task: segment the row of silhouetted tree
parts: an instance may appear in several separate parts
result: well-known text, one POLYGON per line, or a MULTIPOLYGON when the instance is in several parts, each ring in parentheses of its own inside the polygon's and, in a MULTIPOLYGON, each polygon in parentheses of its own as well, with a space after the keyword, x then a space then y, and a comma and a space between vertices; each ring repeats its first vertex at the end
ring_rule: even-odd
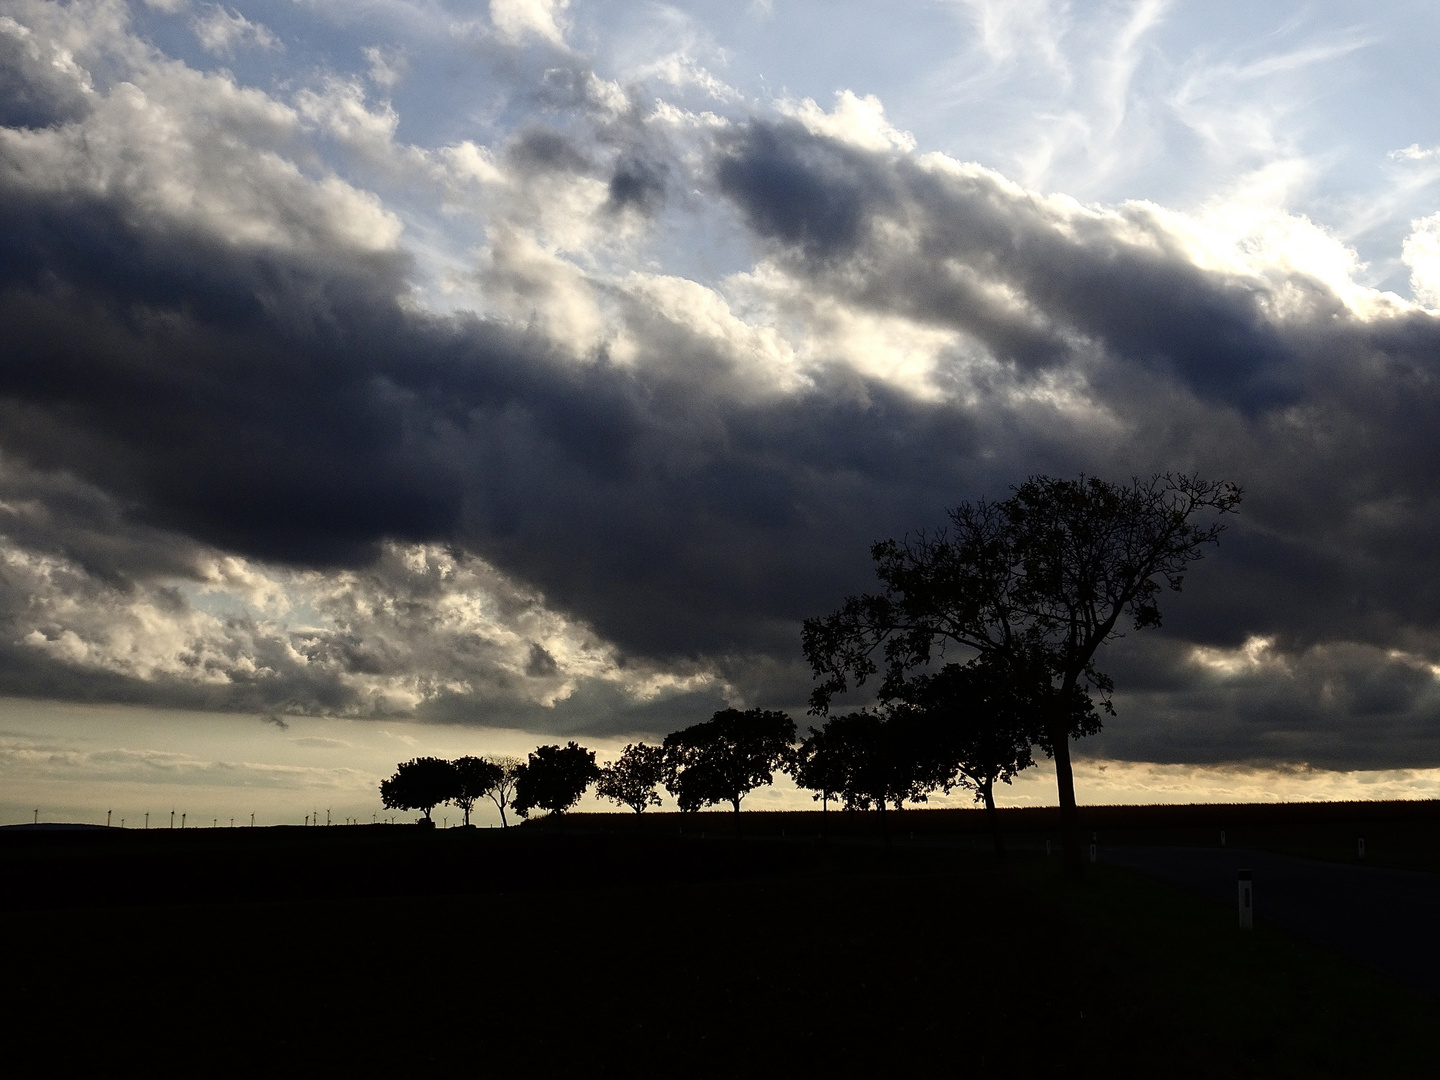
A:
MULTIPOLYGON (((452 761, 427 756, 404 763, 380 787, 387 808, 421 811, 429 824, 434 807, 449 803, 462 810, 467 826, 473 805, 488 797, 508 826, 507 809, 525 818, 535 808, 559 814, 571 808, 593 784, 598 796, 638 812, 661 804, 661 787, 673 794, 682 812, 728 803, 737 813, 750 790, 772 783, 777 771, 791 775, 799 786, 813 791, 825 811, 833 799, 850 810, 900 808, 907 802, 923 802, 931 792, 968 788, 985 803, 994 825, 994 786, 1032 764, 1031 745, 1045 743, 1033 703, 1014 689, 1015 683, 983 663, 948 666, 912 682, 903 696, 879 712, 863 711, 834 717, 796 744, 796 723, 784 712, 760 709, 719 711, 709 720, 670 734, 661 745, 631 744, 609 766, 597 766, 594 752, 574 743, 538 747, 527 759, 467 757, 452 761)), ((1077 724, 1093 713, 1087 696, 1076 696, 1077 724)))
POLYGON ((993 788, 1032 764, 1035 747, 1054 759, 1067 875, 1083 873, 1069 742, 1101 728, 1091 693, 1108 713, 1113 682, 1096 664, 1097 651, 1127 626, 1135 631, 1159 625, 1161 592, 1179 590, 1189 567, 1225 530, 1218 518, 1236 511, 1243 493, 1236 484, 1167 473, 1119 485, 1094 478, 1031 477, 1003 501, 977 500, 951 508, 947 527, 871 546, 880 591, 849 596, 831 615, 805 620, 801 646, 815 678, 809 711, 829 718, 797 745, 795 724, 783 711, 723 709, 707 721, 667 735, 661 746, 630 745, 613 764, 598 768, 594 753, 576 745, 540 747, 525 761, 422 758, 404 764, 381 788, 386 807, 429 811, 441 802, 453 802, 467 812, 483 796, 524 815, 534 807, 562 813, 594 783, 600 796, 640 812, 658 803, 662 784, 686 812, 728 801, 738 813, 743 796, 785 770, 823 802, 882 811, 962 786, 985 803, 1000 850, 993 788), (833 701, 875 679, 876 709, 830 716, 833 701), (946 662, 947 654, 969 657, 964 664, 946 662))

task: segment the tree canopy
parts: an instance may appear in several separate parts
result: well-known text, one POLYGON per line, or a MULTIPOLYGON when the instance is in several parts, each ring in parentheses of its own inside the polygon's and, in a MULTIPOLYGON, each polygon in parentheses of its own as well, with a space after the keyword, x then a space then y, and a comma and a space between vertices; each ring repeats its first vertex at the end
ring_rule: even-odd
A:
POLYGON ((816 792, 814 798, 822 802, 822 814, 827 810, 829 800, 839 795, 845 790, 848 774, 847 747, 835 732, 831 732, 827 726, 820 729, 809 727, 809 734, 801 743, 794 757, 793 776, 797 786, 816 792))
POLYGON ((383 806, 390 809, 423 811, 425 824, 433 825, 431 813, 435 806, 454 800, 461 792, 461 782, 453 762, 433 757, 421 757, 399 764, 394 775, 380 784, 380 792, 383 806))
MULTIPOLYGON (((968 788, 985 804, 997 856, 1004 851, 994 797, 996 782, 1009 784, 1015 775, 1033 765, 1032 747, 1038 745, 1048 749, 1050 742, 1045 722, 1043 690, 1032 681, 1017 677, 992 654, 983 654, 967 664, 947 664, 937 671, 913 677, 903 688, 893 714, 914 728, 912 739, 924 763, 921 767, 929 783, 948 792, 956 786, 968 788)), ((1100 722, 1089 694, 1078 686, 1073 695, 1069 733, 1076 738, 1099 730, 1100 722)))
POLYGON ((527 762, 516 769, 515 792, 511 806, 524 818, 536 807, 557 815, 572 807, 599 776, 599 770, 595 762, 595 752, 584 748, 571 741, 564 748, 557 745, 542 746, 528 756, 527 762))
POLYGON ((916 727, 896 718, 863 711, 831 718, 825 725, 825 736, 834 749, 843 774, 843 782, 838 792, 848 808, 884 810, 888 807, 902 808, 905 801, 924 801, 928 792, 934 785, 924 753, 925 747, 915 739, 916 727))
POLYGON ((660 806, 662 801, 656 790, 665 777, 664 748, 641 743, 628 745, 616 761, 600 770, 596 791, 601 798, 629 807, 638 814, 650 806, 660 806))
POLYGON ((457 794, 450 800, 464 813, 464 824, 468 827, 470 823, 470 814, 476 802, 485 797, 501 780, 503 775, 501 767, 495 763, 482 757, 464 756, 453 762, 458 782, 457 794))
POLYGON ((1099 647, 1118 634, 1122 617, 1136 630, 1160 625, 1160 591, 1181 589, 1187 567, 1220 538, 1224 524, 1196 520, 1206 511, 1222 515, 1236 511, 1242 495, 1237 485, 1170 474, 1118 485, 1085 475, 1075 480, 1031 477, 1006 500, 965 502, 949 511, 949 525, 938 532, 878 542, 871 548, 882 592, 848 597, 837 612, 805 622, 802 645, 816 679, 810 708, 824 714, 835 696, 880 674, 882 701, 900 698, 908 675, 957 649, 967 657, 988 656, 1014 680, 1033 689, 1044 726, 1045 744, 1055 758, 1068 871, 1082 871, 1069 740, 1084 733, 1075 729, 1075 693, 1087 687, 1098 692, 1108 712, 1111 680, 1093 665, 1099 647))
POLYGON ((755 708, 743 712, 733 709, 718 710, 710 720, 667 735, 663 744, 666 766, 666 786, 677 798, 681 810, 690 811, 728 801, 738 814, 743 797, 756 787, 773 783, 774 772, 789 763, 795 736, 795 723, 786 713, 755 708))

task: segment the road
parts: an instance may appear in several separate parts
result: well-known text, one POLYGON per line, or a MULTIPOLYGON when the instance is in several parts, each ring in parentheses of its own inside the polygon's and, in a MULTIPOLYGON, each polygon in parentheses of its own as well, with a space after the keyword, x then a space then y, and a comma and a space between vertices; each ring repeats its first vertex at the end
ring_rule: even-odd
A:
POLYGON ((1100 846, 1099 856, 1103 862, 1133 870, 1237 909, 1237 869, 1253 870, 1255 917, 1347 955, 1370 968, 1440 997, 1440 875, 1384 868, 1324 862, 1262 851, 1218 848, 1100 846))

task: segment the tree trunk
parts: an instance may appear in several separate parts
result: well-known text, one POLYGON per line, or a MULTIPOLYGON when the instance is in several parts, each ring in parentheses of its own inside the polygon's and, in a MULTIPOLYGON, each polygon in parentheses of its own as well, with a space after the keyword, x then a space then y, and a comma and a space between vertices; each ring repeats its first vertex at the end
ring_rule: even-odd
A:
POLYGON ((1065 876, 1074 879, 1084 878, 1084 861, 1082 856, 1080 831, 1069 745, 1068 709, 1058 704, 1059 717, 1052 716, 1049 728, 1055 762, 1062 837, 1062 863, 1065 876))
POLYGON ((882 833, 886 850, 890 852, 891 846, 891 840, 886 813, 886 800, 882 797, 878 801, 882 833))
POLYGON ((505 806, 503 803, 498 805, 499 810, 502 821, 502 829, 508 828, 508 823, 505 812, 505 806))
POLYGON ((997 863, 1003 863, 1005 853, 998 815, 993 796, 993 778, 989 778, 984 783, 982 789, 988 820, 991 828, 992 842, 997 863))
POLYGON ((742 835, 741 828, 740 805, 741 801, 741 797, 737 797, 732 799, 735 815, 734 819, 735 823, 735 834, 738 839, 742 835))

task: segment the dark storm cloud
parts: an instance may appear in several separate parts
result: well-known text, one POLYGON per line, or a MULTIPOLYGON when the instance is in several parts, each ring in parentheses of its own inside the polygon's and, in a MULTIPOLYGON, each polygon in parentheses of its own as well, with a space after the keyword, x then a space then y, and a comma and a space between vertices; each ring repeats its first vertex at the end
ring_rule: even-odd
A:
POLYGON ((0 126, 16 128, 43 128, 83 117, 89 110, 89 105, 74 79, 61 70, 60 65, 45 57, 32 36, 7 27, 0 30, 0 126))
POLYGON ((807 132, 800 124, 751 121, 727 141, 716 168, 720 189, 736 203, 754 231, 783 245, 798 272, 858 302, 974 333, 1000 357, 1031 369, 1074 363, 1076 333, 1096 342, 1128 364, 1175 375, 1202 396, 1250 411, 1293 400, 1291 347, 1264 316, 1255 287, 1198 269, 1162 231, 1135 221, 1148 243, 1127 235, 1118 222, 1078 215, 1068 220, 990 174, 956 175, 925 168, 911 156, 894 159, 807 132), (992 289, 1000 283, 1016 290, 1032 304, 1035 314, 1016 312, 1006 319, 992 289), (913 243, 894 244, 895 230, 913 243))
POLYGON ((587 172, 591 167, 591 162, 572 141, 559 132, 546 129, 533 129, 523 133, 513 141, 509 149, 509 158, 526 172, 587 172))
POLYGON ((346 253, 345 265, 235 253, 196 237, 134 228, 111 206, 72 199, 53 201, 8 193, 0 217, 0 318, 8 329, 3 359, 5 440, 18 456, 83 475, 133 505, 136 520, 183 531, 220 546, 290 562, 338 563, 366 559, 379 535, 409 538, 442 534, 456 521, 460 502, 457 474, 434 451, 430 432, 407 427, 441 418, 410 415, 425 386, 402 387, 387 375, 397 364, 395 297, 400 266, 393 260, 346 253))
POLYGON ((1015 191, 993 174, 929 167, 912 157, 879 155, 808 134, 796 124, 751 122, 721 148, 717 181, 782 266, 815 291, 864 306, 963 329, 1028 378, 1058 372, 1082 375, 1087 396, 1119 421, 1106 436, 1074 439, 1058 462, 1028 430, 1014 431, 1022 471, 1090 472, 1119 477, 1179 467, 1234 478, 1250 491, 1239 523, 1168 608, 1169 665, 1139 665, 1123 647, 1112 658, 1122 688, 1151 685, 1155 693, 1123 697, 1129 708, 1095 750, 1158 760, 1304 759, 1335 766, 1440 761, 1440 708, 1432 674, 1416 657, 1436 657, 1440 630, 1440 397, 1436 388, 1440 327, 1432 316, 1410 310, 1362 320, 1322 283, 1296 270, 1275 281, 1200 269, 1146 207, 1100 216, 1015 191), (1292 661, 1198 683, 1190 641, 1234 649, 1257 633, 1271 636, 1277 654, 1292 661), (995 302, 997 282, 1021 303, 995 302))
MULTIPOLYGON (((5 448, 16 457, 73 473, 114 494, 131 522, 180 532, 221 548, 287 564, 328 565, 364 563, 380 539, 463 539, 598 625, 624 647, 667 656, 778 643, 778 626, 823 601, 802 581, 813 576, 816 555, 798 542, 815 518, 851 503, 924 505, 905 485, 888 491, 890 477, 855 478, 850 495, 831 489, 816 472, 882 461, 904 439, 865 418, 886 413, 906 427, 936 432, 912 446, 941 471, 961 419, 892 398, 867 407, 841 397, 747 407, 697 398, 684 381, 552 356, 543 342, 472 319, 437 320, 405 312, 397 302, 400 267, 390 259, 346 257, 344 267, 237 250, 201 239, 128 227, 106 207, 8 197, 0 214, 5 240, 0 313, 9 331, 1 365, 5 448), (677 449, 693 459, 681 473, 673 468, 677 449)), ((871 538, 862 524, 849 530, 852 549, 871 538)), ((852 556, 835 553, 830 576, 852 556)))
POLYGON ((0 458, 0 533, 25 550, 64 559, 89 576, 112 586, 127 587, 136 578, 147 580, 193 574, 196 561, 196 543, 181 535, 129 521, 120 504, 103 492, 68 475, 37 472, 16 460, 0 458))
MULTIPOLYGON (((404 257, 347 246, 297 210, 283 225, 309 241, 287 248, 183 226, 126 196, 44 192, 0 173, 0 450, 22 466, 4 534, 85 569, 68 587, 103 599, 171 577, 196 579, 200 545, 291 566, 366 568, 368 589, 406 598, 387 638, 346 623, 302 642, 240 619, 196 663, 229 681, 200 684, 67 665, 62 625, 42 627, 43 647, 0 641, 0 674, 7 692, 301 711, 356 709, 360 692, 333 677, 402 673, 429 632, 435 582, 407 583, 384 556, 383 541, 437 541, 476 553, 591 625, 629 661, 711 664, 762 704, 803 701, 809 679, 798 663, 798 622, 871 585, 868 543, 938 522, 946 504, 997 494, 1029 473, 1127 475, 1190 468, 1241 481, 1250 492, 1240 524, 1167 607, 1168 625, 1148 654, 1118 649, 1110 664, 1127 696, 1102 745, 1109 752, 1147 758, 1325 760, 1335 763, 1440 763, 1427 657, 1440 657, 1440 485, 1436 484, 1440 334, 1429 315, 1357 319, 1322 285, 1297 273, 1281 283, 1201 268, 1143 207, 1105 216, 1033 197, 984 172, 950 170, 817 137, 796 124, 750 121, 719 140, 708 177, 801 297, 960 331, 985 355, 947 354, 935 383, 955 393, 927 399, 837 363, 819 363, 786 392, 757 391, 735 355, 634 295, 617 295, 639 357, 623 364, 598 347, 580 359, 542 333, 470 316, 427 315, 408 299, 404 257), (1273 636, 1273 658, 1244 668, 1197 667, 1194 647, 1234 651, 1255 635, 1273 636), (278 677, 248 682, 234 656, 240 641, 278 677), (1074 387, 1074 405, 1053 405, 1053 386, 1074 387)), ((526 128, 503 156, 518 180, 580 173, 608 184, 606 211, 654 208, 666 191, 665 147, 624 114, 588 140, 561 128, 526 128)), ((717 706, 714 689, 637 705, 612 686, 588 685, 553 708, 510 703, 485 715, 552 730, 639 730, 717 706)), ((575 71, 546 85, 555 105, 599 112, 592 80, 575 71)), ((425 660, 438 685, 471 670, 456 639, 425 660)), ((421 712, 438 719, 474 718, 468 694, 442 688, 421 712)), ((493 679, 554 678, 562 665, 534 641, 520 670, 493 679)), ((16 587, 4 596, 6 618, 18 618, 27 597, 16 587)), ((67 115, 15 100, 38 122, 67 115)))
POLYGON ((730 144, 729 151, 719 158, 716 173, 721 189, 739 204, 752 230, 795 247, 812 261, 851 256, 862 242, 867 222, 894 210, 900 201, 894 171, 879 155, 808 134, 797 122, 775 125, 752 122, 730 144))
POLYGON ((1334 642, 1288 652, 1252 643, 1254 661, 1242 655, 1226 673, 1193 664, 1189 645, 1157 635, 1145 641, 1138 638, 1114 645, 1109 666, 1123 690, 1115 698, 1119 714, 1085 749, 1095 755, 1175 763, 1302 762, 1320 768, 1410 768, 1440 761, 1440 692, 1433 672, 1413 658, 1350 642, 1334 642))
POLYGON ((649 214, 662 202, 666 189, 664 169, 634 158, 620 162, 609 181, 606 209, 614 214, 628 208, 633 208, 649 214))

